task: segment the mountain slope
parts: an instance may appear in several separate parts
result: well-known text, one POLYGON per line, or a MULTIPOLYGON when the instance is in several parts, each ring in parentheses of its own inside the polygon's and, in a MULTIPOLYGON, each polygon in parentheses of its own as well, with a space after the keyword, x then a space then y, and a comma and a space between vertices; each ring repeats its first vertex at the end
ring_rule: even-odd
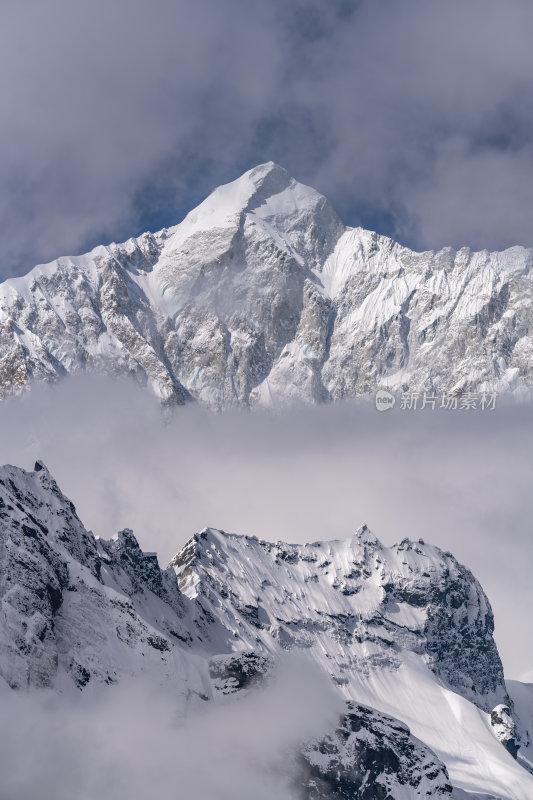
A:
POLYGON ((393 796, 396 800, 433 797, 450 797, 452 787, 442 765, 432 752, 409 734, 409 729, 396 720, 366 707, 349 702, 337 728, 318 741, 313 741, 304 747, 301 761, 302 773, 297 779, 304 787, 303 796, 312 800, 345 800, 356 797, 362 800, 387 800, 393 796))
POLYGON ((252 169, 237 180, 217 189, 176 227, 96 249, 87 255, 57 260, 0 285, 0 390, 4 397, 22 390, 33 380, 49 380, 85 370, 135 376, 167 403, 181 403, 192 397, 217 411, 235 405, 273 404, 295 400, 322 402, 371 393, 380 385, 415 390, 426 388, 441 392, 472 390, 530 392, 533 382, 531 250, 518 247, 499 253, 445 250, 417 254, 387 238, 358 228, 345 228, 325 197, 294 180, 280 167, 270 162, 252 169))
POLYGON ((50 687, 69 694, 138 677, 168 688, 168 700, 189 714, 205 703, 230 703, 273 680, 287 650, 303 654, 306 665, 314 663, 348 705, 336 728, 301 746, 293 777, 303 798, 390 797, 400 800, 450 796, 451 785, 465 792, 483 793, 501 800, 525 800, 533 794, 533 776, 527 772, 531 722, 530 695, 513 685, 510 699, 494 639, 491 606, 473 575, 450 555, 424 543, 406 540, 388 549, 364 527, 349 539, 303 545, 266 542, 207 529, 194 536, 163 571, 154 553, 143 553, 131 531, 125 530, 109 541, 94 538, 82 525, 71 502, 62 493, 45 466, 39 461, 32 472, 9 466, 0 469, 0 677, 14 689, 50 687), (516 730, 522 739, 518 762, 502 728, 516 730))
POLYGON ((114 683, 122 677, 146 671, 160 673, 161 677, 178 674, 183 688, 191 682, 194 691, 203 692, 203 675, 184 646, 192 642, 195 628, 187 622, 188 601, 181 595, 172 572, 161 572, 154 554, 143 554, 130 531, 123 531, 112 541, 97 540, 83 527, 72 504, 62 493, 44 465, 39 461, 32 473, 10 466, 0 469, 0 586, 1 608, 0 643, 0 673, 12 688, 83 686, 91 682, 114 683))
POLYGON ((202 634, 216 649, 247 650, 272 655, 282 649, 304 648, 348 700, 366 705, 402 721, 446 766, 454 786, 500 798, 527 798, 533 785, 496 737, 490 721, 490 709, 509 702, 500 659, 492 636, 493 618, 489 602, 472 574, 449 554, 420 541, 406 541, 387 549, 364 527, 347 540, 300 545, 266 542, 207 529, 196 535, 171 562, 178 575, 180 589, 202 609, 202 634))
POLYGON ((356 675, 369 674, 376 664, 395 670, 401 666, 403 653, 419 654, 441 681, 487 711, 507 699, 502 667, 493 637, 494 624, 490 604, 473 575, 450 555, 424 543, 406 541, 387 549, 364 527, 347 540, 301 545, 276 544, 207 529, 193 537, 170 563, 176 570, 181 591, 196 602, 206 619, 215 619, 217 623, 204 629, 204 635, 214 640, 220 651, 260 647, 268 651, 296 646, 310 649, 338 685, 349 687, 356 675))

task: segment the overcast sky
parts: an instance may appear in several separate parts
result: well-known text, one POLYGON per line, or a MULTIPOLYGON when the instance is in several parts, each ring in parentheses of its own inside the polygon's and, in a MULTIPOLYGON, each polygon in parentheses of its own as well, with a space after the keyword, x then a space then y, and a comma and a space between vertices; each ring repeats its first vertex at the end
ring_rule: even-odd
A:
POLYGON ((528 0, 380 0, 290 0, 150 0, 94 0, 80 4, 61 0, 3 0, 0 21, 0 228, 2 247, 1 276, 24 272, 37 262, 175 223, 216 184, 232 179, 253 165, 273 158, 299 179, 326 193, 347 224, 364 224, 419 249, 446 245, 500 248, 516 243, 533 246, 533 4, 528 0))

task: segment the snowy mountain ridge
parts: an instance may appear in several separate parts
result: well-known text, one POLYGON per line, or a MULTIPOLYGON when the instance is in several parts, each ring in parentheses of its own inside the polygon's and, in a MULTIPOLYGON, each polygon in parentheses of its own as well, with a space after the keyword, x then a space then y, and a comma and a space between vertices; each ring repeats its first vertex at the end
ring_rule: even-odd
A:
POLYGON ((346 540, 300 545, 269 542, 207 529, 192 537, 163 571, 153 553, 143 553, 131 531, 125 530, 109 541, 94 538, 82 525, 71 502, 62 493, 45 466, 39 461, 32 472, 9 466, 0 469, 0 675, 13 689, 50 686, 64 693, 117 682, 137 674, 169 688, 169 697, 189 708, 255 689, 287 651, 302 653, 321 670, 348 704, 336 730, 324 731, 324 739, 302 744, 298 796, 309 798, 372 797, 414 798, 452 796, 452 791, 476 792, 504 800, 526 800, 532 794, 533 778, 521 765, 531 761, 527 744, 533 700, 526 685, 512 686, 510 698, 494 639, 491 606, 474 576, 450 555, 420 541, 406 541, 387 549, 364 527, 346 540))
POLYGON ((270 162, 250 170, 234 182, 218 188, 177 226, 106 247, 100 246, 84 256, 60 258, 0 285, 0 384, 3 397, 19 392, 33 381, 49 381, 83 371, 134 375, 167 403, 180 403, 192 398, 218 411, 236 405, 273 405, 293 401, 324 402, 374 393, 377 387, 445 392, 477 390, 531 394, 533 343, 531 328, 533 251, 518 246, 499 253, 444 250, 416 253, 388 238, 362 229, 345 227, 325 197, 292 179, 282 168, 270 162))
POLYGON ((488 712, 506 697, 502 667, 492 635, 494 623, 490 603, 473 576, 450 555, 424 543, 406 541, 387 549, 363 526, 356 534, 346 540, 300 545, 277 544, 207 529, 195 536, 170 563, 177 570, 179 589, 191 599, 196 599, 208 618, 217 618, 216 635, 220 635, 219 619, 227 630, 226 641, 216 643, 221 650, 234 649, 236 635, 242 647, 271 651, 274 645, 288 649, 299 647, 313 651, 318 639, 328 653, 327 671, 338 686, 350 686, 355 675, 369 674, 374 664, 384 664, 393 670, 401 667, 402 652, 420 655, 443 682, 488 712))

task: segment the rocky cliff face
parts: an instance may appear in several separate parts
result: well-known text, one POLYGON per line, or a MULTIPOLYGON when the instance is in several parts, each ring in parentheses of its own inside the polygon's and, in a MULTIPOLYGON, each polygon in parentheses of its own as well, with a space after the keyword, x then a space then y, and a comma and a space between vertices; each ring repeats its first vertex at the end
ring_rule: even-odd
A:
POLYGON ((184 619, 187 613, 187 601, 179 592, 173 572, 161 572, 154 554, 143 554, 130 530, 121 532, 113 542, 98 541, 83 527, 72 504, 62 493, 44 465, 38 462, 33 473, 13 467, 0 469, 0 674, 12 688, 60 686, 71 681, 80 688, 91 682, 113 683, 123 676, 151 668, 176 669, 182 651, 175 646, 189 643, 193 637, 184 619))
POLYGON ((299 797, 303 800, 386 800, 403 797, 418 798, 443 798, 452 796, 452 787, 445 767, 428 748, 411 736, 408 728, 394 719, 379 713, 372 709, 350 702, 336 729, 322 739, 311 742, 304 747, 300 761, 301 773, 298 777, 299 797))
POLYGON ((491 607, 475 578, 450 555, 419 541, 384 548, 365 526, 347 540, 300 545, 266 542, 207 529, 194 536, 163 571, 153 553, 143 553, 131 531, 123 530, 111 541, 96 539, 84 528, 72 503, 64 496, 44 465, 38 461, 32 473, 11 466, 0 468, 0 676, 14 689, 53 687, 62 691, 76 691, 141 675, 168 687, 174 703, 234 702, 232 698, 269 684, 285 651, 297 650, 317 665, 348 704, 335 729, 315 741, 303 743, 293 769, 300 797, 310 798, 426 798, 450 796, 451 784, 473 785, 505 800, 526 800, 533 780, 512 758, 520 745, 495 643, 491 607))
POLYGON ((322 402, 372 393, 379 387, 441 392, 477 390, 529 393, 533 386, 532 279, 533 251, 518 247, 499 253, 445 250, 415 253, 385 237, 357 228, 345 228, 324 196, 292 179, 283 169, 271 163, 254 168, 232 183, 217 189, 179 225, 117 245, 102 246, 83 256, 59 259, 0 285, 0 391, 3 397, 21 391, 33 380, 51 381, 81 371, 134 375, 167 403, 180 403, 192 398, 218 411, 236 405, 273 404, 291 401, 322 402))
POLYGON ((488 712, 506 697, 502 666, 493 637, 494 623, 490 605, 478 581, 450 555, 422 542, 404 541, 390 548, 385 547, 364 527, 348 540, 301 545, 266 542, 207 529, 195 536, 173 560, 182 592, 196 601, 206 624, 202 635, 223 643, 224 649, 261 648, 267 653, 279 648, 305 647, 313 654, 340 687, 349 687, 355 674, 370 673, 377 664, 395 670, 401 667, 405 653, 419 655, 441 681, 488 712))

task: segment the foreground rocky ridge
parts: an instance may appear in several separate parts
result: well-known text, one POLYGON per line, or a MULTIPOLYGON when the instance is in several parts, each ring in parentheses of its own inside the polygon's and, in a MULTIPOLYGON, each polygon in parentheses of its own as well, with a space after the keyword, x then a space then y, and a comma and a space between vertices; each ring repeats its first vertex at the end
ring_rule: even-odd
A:
POLYGON ((401 796, 417 798, 440 797, 451 797, 452 789, 446 770, 443 765, 428 748, 411 736, 408 728, 397 721, 369 708, 349 702, 337 728, 322 739, 310 743, 304 746, 300 763, 302 773, 298 776, 299 796, 304 800, 347 800, 354 797, 364 800, 385 800, 401 796))
POLYGON ((177 665, 169 663, 180 655, 172 646, 172 642, 188 642, 193 638, 186 620, 187 605, 177 586, 173 572, 161 572, 154 554, 143 554, 130 530, 121 531, 113 541, 96 540, 82 525, 71 502, 64 496, 44 465, 38 461, 32 474, 8 465, 0 470, 0 586, 2 617, 0 628, 0 674, 12 688, 62 686, 72 680, 80 689, 91 681, 113 683, 129 673, 148 668, 162 665, 169 670, 177 665))
POLYGON ((417 253, 373 232, 345 227, 323 195, 293 180, 282 168, 270 162, 254 168, 232 183, 218 188, 177 226, 119 244, 98 247, 87 255, 59 259, 0 285, 0 394, 4 397, 20 392, 33 381, 53 381, 68 374, 91 371, 114 375, 134 375, 170 405, 194 399, 218 411, 236 405, 275 404, 293 401, 323 402, 373 393, 379 387, 442 392, 493 391, 529 394, 533 386, 532 279, 533 250, 517 247, 498 253, 445 250, 417 253))
POLYGON ((0 468, 0 676, 13 688, 52 687, 64 692, 144 674, 192 704, 230 700, 265 684, 285 650, 304 652, 328 677, 349 704, 337 727, 303 746, 297 761, 298 796, 309 798, 374 797, 411 798, 451 796, 452 785, 491 784, 496 798, 526 800, 529 777, 509 754, 518 748, 519 736, 493 636, 492 609, 478 583, 452 556, 426 544, 406 540, 392 548, 383 547, 365 527, 348 540, 299 545, 266 542, 207 529, 192 538, 163 571, 154 553, 143 553, 131 531, 123 530, 111 541, 96 539, 82 525, 71 502, 64 496, 43 463, 37 462, 33 473, 11 466, 0 468), (483 753, 497 769, 483 784, 483 753), (478 753, 465 759, 463 741, 477 740, 478 753), (454 731, 451 743, 443 744, 440 727, 454 731), (467 781, 456 766, 457 753, 467 767, 467 781), (436 727, 427 725, 431 714, 436 714, 436 727))

